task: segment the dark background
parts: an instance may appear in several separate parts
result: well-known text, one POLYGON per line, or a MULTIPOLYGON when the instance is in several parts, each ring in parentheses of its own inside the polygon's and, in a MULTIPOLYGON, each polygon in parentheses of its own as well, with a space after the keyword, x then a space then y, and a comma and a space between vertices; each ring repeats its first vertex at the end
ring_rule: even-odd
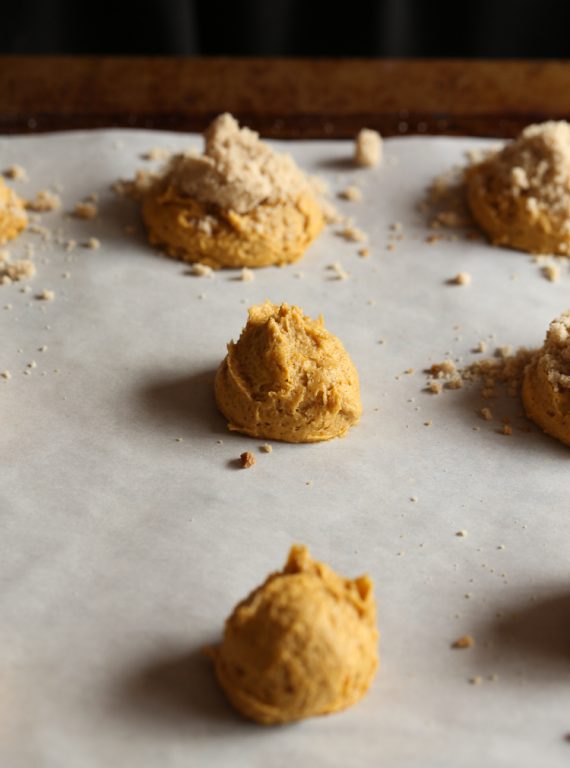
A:
POLYGON ((2 22, 0 26, 0 54, 44 54, 288 56, 444 57, 485 57, 570 58, 570 0, 455 0, 393 0, 325 2, 306 0, 145 0, 139 2, 98 0, 11 0, 2 4, 2 22))

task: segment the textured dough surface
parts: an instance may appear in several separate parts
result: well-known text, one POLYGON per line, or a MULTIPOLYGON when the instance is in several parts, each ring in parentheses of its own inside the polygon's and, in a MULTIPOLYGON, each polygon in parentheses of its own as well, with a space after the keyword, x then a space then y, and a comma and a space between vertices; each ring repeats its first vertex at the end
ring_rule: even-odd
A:
POLYGON ((523 405, 528 416, 547 433, 570 446, 570 312, 566 312, 554 320, 550 325, 544 345, 536 354, 525 370, 522 389, 523 405))
POLYGON ((302 195, 294 202, 288 201, 271 204, 261 204, 248 213, 240 214, 231 210, 227 211, 182 195, 167 181, 153 186, 144 197, 142 211, 150 243, 163 248, 169 256, 188 262, 200 262, 214 268, 260 267, 292 263, 299 259, 325 226, 321 208, 314 198, 307 194, 302 195))
POLYGON ((200 262, 212 267, 259 267, 291 263, 300 258, 308 246, 318 235, 324 224, 323 210, 315 198, 315 181, 301 170, 290 155, 276 152, 253 131, 239 125, 231 115, 226 113, 217 117, 206 130, 203 154, 188 152, 175 155, 160 175, 144 189, 142 211, 151 244, 163 247, 169 255, 190 262, 200 262))
POLYGON ((325 329, 321 318, 315 321, 304 315, 300 308, 283 304, 279 306, 266 302, 249 308, 248 321, 237 343, 230 342, 227 354, 217 372, 215 384, 216 401, 220 410, 228 420, 228 428, 255 437, 293 442, 316 442, 344 435, 359 419, 362 411, 358 375, 355 367, 339 339, 325 329))
POLYGON ((14 238, 24 229, 27 224, 27 215, 24 208, 24 203, 14 191, 0 178, 0 245, 1 245, 14 238))
POLYGON ((353 580, 342 578, 326 565, 312 559, 306 547, 293 546, 283 571, 270 575, 264 583, 238 604, 226 622, 223 641, 219 647, 209 649, 220 685, 235 708, 247 717, 263 724, 277 724, 330 713, 347 708, 362 698, 370 686, 378 665, 376 614, 372 581, 365 576, 353 580))
POLYGON ((483 161, 470 167, 466 173, 467 199, 474 218, 494 244, 536 253, 552 253, 566 255, 570 254, 570 124, 560 121, 528 126, 517 139, 483 161))

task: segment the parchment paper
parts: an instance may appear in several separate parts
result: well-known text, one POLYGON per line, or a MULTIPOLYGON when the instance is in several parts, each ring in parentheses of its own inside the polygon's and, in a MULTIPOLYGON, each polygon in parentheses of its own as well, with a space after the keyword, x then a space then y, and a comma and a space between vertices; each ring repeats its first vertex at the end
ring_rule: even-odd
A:
POLYGON ((369 259, 328 229, 296 266, 256 271, 254 281, 241 283, 235 270, 207 279, 190 276, 185 265, 162 257, 147 245, 136 206, 109 191, 113 181, 149 165, 139 155, 153 147, 201 146, 199 137, 168 133, 98 131, 0 140, 0 165, 22 164, 30 180, 13 184, 25 196, 59 183, 64 206, 41 218, 64 239, 100 238, 99 250, 42 243, 38 234, 26 233, 7 247, 16 258, 33 242, 38 273, 25 294, 22 283, 0 287, 0 370, 11 370, 12 379, 0 382, 0 764, 9 768, 94 768, 114 766, 339 766, 563 766, 570 758, 569 577, 569 450, 528 425, 516 399, 483 402, 474 388, 432 396, 423 392, 426 365, 449 357, 466 359, 481 338, 491 345, 539 345, 550 320, 570 304, 568 267, 563 262, 560 282, 548 283, 528 255, 465 239, 428 245, 426 223, 415 207, 430 179, 485 142, 469 139, 404 138, 385 141, 385 163, 372 171, 352 168, 350 142, 301 142, 285 145, 303 166, 327 179, 334 193, 354 181, 364 192, 362 203, 337 203, 369 236, 369 259), (224 620, 236 602, 283 563, 292 542, 307 543, 313 554, 349 577, 368 571, 376 584, 382 665, 368 697, 346 713, 280 728, 262 728, 241 720, 226 704, 200 648, 220 638, 224 620), (213 402, 212 377, 230 339, 239 337, 248 305, 268 299, 299 304, 312 317, 322 312, 328 328, 341 338, 360 371, 365 415, 345 439, 310 446, 275 444, 272 454, 260 453, 260 441, 229 433, 213 402), (97 192, 100 212, 95 221, 79 221, 68 216, 76 201, 97 192), (254 469, 237 470, 236 459, 247 449, 258 457, 254 469), (472 274, 472 285, 457 288, 444 282, 461 270, 472 274), (474 649, 451 650, 451 643, 466 632, 476 638, 474 649), (404 239, 386 250, 393 223, 402 222, 404 239), (351 276, 343 282, 327 266, 337 260, 351 276), (475 412, 488 404, 497 419, 485 423, 475 412), (503 415, 512 419, 513 436, 499 435, 503 415), (56 291, 52 303, 33 298, 43 288, 56 291))

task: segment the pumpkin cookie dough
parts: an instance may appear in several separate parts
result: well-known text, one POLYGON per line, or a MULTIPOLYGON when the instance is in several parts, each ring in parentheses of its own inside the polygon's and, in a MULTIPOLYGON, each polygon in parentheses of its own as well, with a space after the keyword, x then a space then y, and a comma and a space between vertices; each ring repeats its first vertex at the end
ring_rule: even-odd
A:
POLYGON ((321 441, 344 435, 359 420, 362 410, 357 371, 340 340, 325 329, 322 317, 315 321, 304 315, 300 308, 286 304, 278 305, 267 302, 249 309, 247 323, 237 343, 229 342, 227 354, 216 373, 215 394, 219 409, 228 420, 228 429, 259 438, 279 440, 296 443, 321 441))
POLYGON ((289 155, 277 154, 252 131, 247 128, 240 128, 236 120, 227 113, 216 118, 205 133, 205 149, 202 155, 190 153, 175 155, 167 165, 162 175, 152 182, 142 196, 142 211, 151 244, 163 247, 170 256, 190 262, 200 262, 213 268, 259 267, 284 264, 297 261, 324 226, 324 217, 310 178, 301 171, 289 155))
POLYGON ((543 347, 536 353, 525 369, 522 390, 522 396, 524 407, 528 416, 547 433, 570 446, 570 309, 557 318, 550 324, 543 347))
POLYGON ((208 649, 220 684, 233 706, 245 716, 265 725, 283 723, 335 712, 353 705, 364 696, 372 681, 378 665, 378 634, 375 623, 375 606, 372 581, 366 575, 353 580, 342 578, 326 565, 312 559, 305 546, 293 546, 283 570, 269 576, 264 583, 238 604, 226 622, 223 641, 219 647, 208 649))
POLYGON ((570 123, 551 121, 526 127, 516 140, 466 170, 467 198, 473 217, 494 244, 536 253, 570 255, 570 123))
POLYGON ((0 245, 4 244, 8 241, 14 238, 24 229, 27 224, 27 215, 24 208, 24 203, 14 191, 0 178, 0 245))

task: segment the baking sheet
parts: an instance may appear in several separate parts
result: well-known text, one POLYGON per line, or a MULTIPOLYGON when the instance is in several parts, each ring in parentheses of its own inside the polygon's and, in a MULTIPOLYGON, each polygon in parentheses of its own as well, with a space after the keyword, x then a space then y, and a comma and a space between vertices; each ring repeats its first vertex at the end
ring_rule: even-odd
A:
POLYGON ((506 398, 490 404, 498 420, 485 423, 474 412, 484 404, 473 387, 432 397, 423 391, 425 366, 448 357, 467 359, 480 338, 494 345, 539 345, 551 319, 568 306, 569 273, 564 262, 559 283, 546 282, 529 256, 462 239, 427 245, 428 229, 415 207, 429 181, 485 141, 469 139, 404 138, 385 141, 385 163, 372 171, 350 166, 351 142, 298 142, 285 145, 303 166, 327 179, 334 193, 353 181, 364 191, 362 203, 337 202, 369 236, 371 256, 364 259, 329 227, 298 264, 256 271, 253 282, 240 282, 238 272, 220 272, 212 279, 192 277, 186 265, 162 258, 146 244, 136 207, 111 193, 111 183, 145 165, 139 154, 156 146, 177 149, 202 145, 198 136, 138 131, 103 131, 0 139, 1 165, 22 164, 30 180, 13 184, 25 196, 58 184, 64 207, 41 218, 64 239, 99 238, 101 249, 71 251, 27 232, 8 248, 16 258, 33 242, 38 273, 24 294, 24 283, 0 286, 0 370, 11 370, 12 380, 0 382, 0 715, 0 764, 14 768, 89 768, 101 766, 364 766, 567 766, 570 722, 568 533, 568 449, 527 426, 518 402, 506 398), (292 542, 307 543, 313 554, 348 576, 368 571, 376 583, 382 666, 370 693, 359 705, 339 715, 268 730, 243 721, 227 706, 199 649, 217 639, 234 604, 284 561, 292 542), (361 373, 363 420, 345 439, 307 446, 275 443, 271 455, 259 452, 261 442, 228 432, 213 402, 212 377, 230 339, 239 336, 248 305, 268 299, 299 304, 310 315, 324 314, 328 328, 340 336, 361 373), (92 222, 68 216, 76 201, 97 192, 101 214, 92 222), (236 469, 236 460, 245 449, 255 452, 257 464, 248 471, 236 469), (475 648, 454 652, 449 644, 465 633, 475 636, 475 648), (454 288, 444 282, 461 270, 472 274, 472 285, 454 288), (339 281, 327 266, 338 260, 350 277, 339 281), (498 435, 504 415, 512 418, 513 436, 498 435), (403 223, 403 240, 389 239, 395 221, 403 223), (56 291, 52 303, 33 298, 43 289, 56 291))

